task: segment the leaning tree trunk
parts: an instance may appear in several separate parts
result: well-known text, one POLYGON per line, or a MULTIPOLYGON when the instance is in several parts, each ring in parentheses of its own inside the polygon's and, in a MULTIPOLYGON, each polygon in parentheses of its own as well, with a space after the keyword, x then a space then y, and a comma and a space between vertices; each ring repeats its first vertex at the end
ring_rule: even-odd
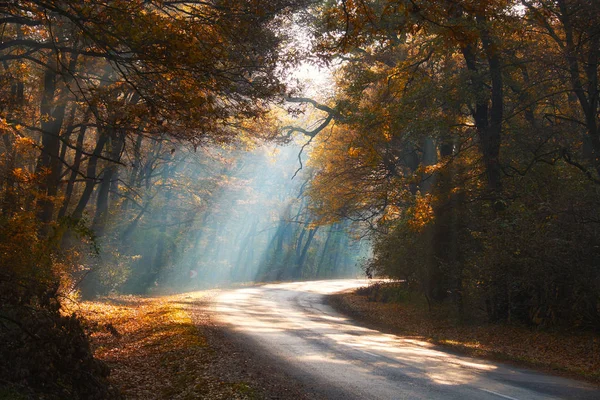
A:
POLYGON ((91 198, 93 191, 98 180, 97 173, 98 161, 102 154, 105 145, 109 137, 101 131, 99 131, 95 147, 92 153, 89 157, 85 175, 85 185, 76 207, 72 214, 72 218, 77 219, 81 219, 84 211, 91 198))
POLYGON ((85 114, 77 137, 75 154, 70 174, 65 191, 65 196, 61 207, 59 211, 58 217, 61 218, 67 215, 67 212, 71 201, 76 180, 81 171, 81 164, 83 160, 83 151, 84 141, 87 130, 87 121, 91 114, 89 110, 85 114))
POLYGON ((102 174, 102 177, 98 191, 95 216, 93 222, 92 227, 97 236, 101 237, 104 233, 108 219, 110 202, 109 201, 110 190, 117 175, 121 153, 124 145, 124 133, 111 131, 108 143, 110 147, 110 164, 106 166, 102 174))

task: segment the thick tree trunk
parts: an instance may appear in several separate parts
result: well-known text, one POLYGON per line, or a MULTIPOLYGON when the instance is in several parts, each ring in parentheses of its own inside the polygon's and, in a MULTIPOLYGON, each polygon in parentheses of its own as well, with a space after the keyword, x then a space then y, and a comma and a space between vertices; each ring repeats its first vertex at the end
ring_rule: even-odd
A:
POLYGON ((67 119, 66 117, 66 122, 64 122, 64 126, 66 127, 65 132, 61 138, 61 143, 62 141, 59 157, 60 160, 66 160, 66 155, 68 150, 71 137, 75 129, 74 123, 76 114, 78 107, 76 102, 70 108, 67 119))
MULTIPOLYGON (((60 131, 64 114, 65 105, 59 106, 54 109, 54 98, 56 95, 56 81, 58 78, 57 74, 53 68, 45 70, 43 82, 44 84, 40 112, 42 120, 41 125, 42 132, 41 153, 36 168, 36 173, 45 175, 39 186, 42 196, 38 203, 40 220, 44 223, 52 222, 54 209, 54 198, 58 191, 58 187, 61 171, 61 164, 59 159, 60 143, 60 131)), ((49 233, 45 229, 44 233, 49 233)))
POLYGON ((477 18, 480 35, 488 63, 491 86, 491 96, 490 100, 482 94, 488 90, 477 64, 477 57, 471 44, 465 45, 461 49, 467 68, 473 73, 472 83, 473 91, 477 99, 473 111, 473 116, 483 158, 488 187, 493 198, 499 195, 502 191, 502 173, 500 161, 500 152, 503 112, 503 85, 501 60, 497 48, 493 45, 491 37, 483 19, 477 18))
MULTIPOLYGON (((2 202, 0 206, 3 215, 8 216, 12 215, 19 207, 18 198, 16 191, 16 179, 14 172, 18 165, 18 154, 11 138, 12 136, 11 132, 0 132, 4 146, 4 178, 2 184, 2 202)), ((11 103, 8 108, 7 113, 7 120, 12 121, 24 103, 24 84, 21 77, 16 77, 17 81, 11 85, 11 103)), ((8 72, 9 64, 5 60, 4 67, 8 72)), ((18 29, 18 37, 22 38, 22 32, 18 29)))
MULTIPOLYGON (((42 138, 42 149, 36 168, 37 173, 46 174, 39 186, 42 197, 38 202, 40 222, 46 224, 43 230, 44 235, 49 233, 48 224, 54 219, 55 198, 58 193, 63 161, 60 158, 60 132, 62 128, 68 103, 67 99, 68 91, 67 86, 72 79, 72 74, 65 74, 63 86, 59 91, 57 85, 59 77, 58 70, 58 65, 55 58, 51 55, 50 60, 51 65, 45 70, 43 82, 43 89, 40 107, 42 138)), ((68 71, 73 71, 77 61, 75 57, 69 61, 68 71)))

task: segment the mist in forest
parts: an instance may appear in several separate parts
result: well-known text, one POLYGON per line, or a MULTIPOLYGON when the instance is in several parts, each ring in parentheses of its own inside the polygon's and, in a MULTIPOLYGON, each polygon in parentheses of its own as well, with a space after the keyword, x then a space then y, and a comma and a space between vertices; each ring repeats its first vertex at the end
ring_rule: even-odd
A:
POLYGON ((144 222, 146 228, 139 228, 130 240, 128 275, 120 290, 128 292, 175 292, 240 283, 262 281, 315 279, 361 275, 361 261, 369 251, 369 243, 359 238, 348 221, 322 226, 316 225, 308 208, 309 202, 306 192, 312 172, 305 167, 299 170, 300 145, 292 143, 288 145, 265 145, 252 149, 211 149, 207 154, 177 149, 178 162, 171 161, 173 170, 169 172, 170 183, 156 195, 155 206, 144 222), (213 160, 205 160, 208 153, 213 160))

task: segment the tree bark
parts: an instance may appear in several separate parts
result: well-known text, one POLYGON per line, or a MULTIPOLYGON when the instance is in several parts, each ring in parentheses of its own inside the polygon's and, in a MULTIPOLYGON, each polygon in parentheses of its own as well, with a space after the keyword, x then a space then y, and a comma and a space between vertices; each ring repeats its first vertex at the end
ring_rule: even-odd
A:
POLYGON ((124 144, 124 132, 119 132, 111 131, 108 141, 108 145, 110 146, 110 164, 106 166, 102 174, 102 178, 100 184, 97 197, 96 210, 92 226, 98 236, 102 236, 104 232, 108 218, 109 212, 109 196, 111 188, 118 172, 118 164, 124 144))
MULTIPOLYGON (((36 168, 37 173, 46 174, 39 186, 42 197, 38 202, 40 221, 46 225, 42 229, 42 233, 47 235, 49 231, 47 224, 53 220, 54 214, 54 201, 58 192, 62 168, 62 163, 60 157, 60 133, 64 121, 67 104, 68 85, 73 76, 65 73, 63 87, 59 90, 57 83, 59 76, 58 70, 57 55, 52 54, 49 61, 50 65, 44 72, 42 97, 40 107, 42 138, 42 148, 36 168)), ((74 56, 69 62, 68 71, 73 71, 78 57, 74 56)))
POLYGON ((493 197, 497 197, 502 191, 500 151, 504 101, 501 58, 498 49, 494 44, 492 38, 486 25, 487 21, 482 17, 476 17, 477 23, 482 43, 487 60, 491 85, 490 99, 482 95, 487 89, 480 70, 477 65, 477 57, 472 44, 463 45, 461 49, 467 68, 473 75, 471 82, 475 96, 478 98, 472 113, 474 120, 484 164, 488 187, 493 197))
POLYGON ((65 191, 65 196, 60 210, 59 211, 58 217, 61 218, 65 216, 67 212, 72 196, 75 184, 75 182, 80 170, 83 157, 82 148, 83 150, 85 135, 88 127, 85 124, 90 116, 89 110, 85 115, 83 120, 84 124, 80 128, 76 143, 76 149, 72 167, 65 191))
POLYGON ((97 181, 97 168, 98 160, 101 155, 108 138, 108 136, 99 131, 96 145, 92 154, 89 158, 86 170, 86 180, 84 190, 72 215, 73 219, 81 219, 84 211, 90 199, 97 181))

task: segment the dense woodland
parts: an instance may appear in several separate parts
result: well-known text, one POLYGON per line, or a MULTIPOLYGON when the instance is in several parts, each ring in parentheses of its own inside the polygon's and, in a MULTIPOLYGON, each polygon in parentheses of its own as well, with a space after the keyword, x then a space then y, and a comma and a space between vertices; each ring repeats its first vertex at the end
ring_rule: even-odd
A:
POLYGON ((411 288, 422 292, 430 303, 452 302, 463 319, 483 314, 488 320, 521 323, 537 326, 563 326, 600 329, 600 216, 599 212, 600 154, 599 107, 600 3, 590 0, 524 1, 347 2, 323 7, 316 50, 326 57, 343 59, 338 74, 338 92, 334 106, 336 125, 313 160, 318 170, 309 192, 317 202, 316 212, 325 221, 341 216, 369 222, 374 232, 374 256, 368 267, 380 274, 406 280, 411 288))
POLYGON ((463 322, 474 320, 552 328, 600 331, 600 3, 594 0, 339 0, 83 1, 65 0, 0 2, 0 342, 0 382, 61 398, 117 398, 105 381, 106 367, 93 359, 79 319, 60 308, 64 302, 113 292, 147 294, 189 290, 239 282, 304 279, 352 276, 361 266, 367 274, 403 280, 406 290, 422 294, 430 305, 449 304, 463 322), (334 91, 308 97, 301 84, 287 78, 299 63, 312 63, 333 72, 334 91))

